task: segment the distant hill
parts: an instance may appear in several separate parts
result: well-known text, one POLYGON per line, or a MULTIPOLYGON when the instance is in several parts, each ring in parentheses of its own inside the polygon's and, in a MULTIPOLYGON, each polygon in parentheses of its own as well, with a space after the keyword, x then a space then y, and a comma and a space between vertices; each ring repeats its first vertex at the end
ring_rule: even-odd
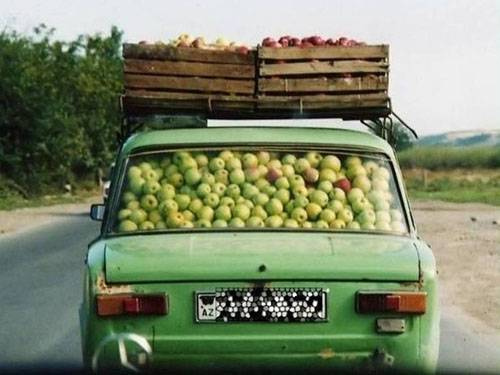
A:
POLYGON ((422 146, 476 146, 500 146, 500 129, 498 130, 482 130, 460 131, 444 133, 420 137, 416 143, 416 144, 422 146))

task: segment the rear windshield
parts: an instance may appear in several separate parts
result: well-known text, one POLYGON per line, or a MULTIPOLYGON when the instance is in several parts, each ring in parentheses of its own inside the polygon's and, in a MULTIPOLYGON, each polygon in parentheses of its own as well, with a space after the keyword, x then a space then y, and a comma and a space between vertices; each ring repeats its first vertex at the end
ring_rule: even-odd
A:
POLYGON ((118 209, 113 210, 112 231, 116 233, 144 231, 231 230, 239 229, 266 230, 271 229, 341 231, 378 231, 403 234, 408 231, 390 162, 387 158, 377 154, 369 155, 343 151, 307 150, 292 151, 269 148, 263 149, 223 148, 200 150, 180 150, 165 152, 144 153, 129 158, 119 197, 118 209))

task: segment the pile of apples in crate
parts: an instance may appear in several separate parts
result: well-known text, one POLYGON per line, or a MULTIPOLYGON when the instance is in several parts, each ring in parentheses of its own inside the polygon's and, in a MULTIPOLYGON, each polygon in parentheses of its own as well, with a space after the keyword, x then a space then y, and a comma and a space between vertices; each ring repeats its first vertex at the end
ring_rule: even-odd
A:
POLYGON ((223 150, 222 151, 198 152, 180 151, 169 154, 144 156, 129 167, 117 219, 116 230, 122 232, 184 228, 284 228, 296 228, 368 230, 381 230, 401 233, 406 231, 401 212, 390 187, 390 172, 384 161, 354 156, 344 156, 312 151, 299 153, 256 151, 223 150))
POLYGON ((301 38, 285 35, 287 36, 282 36, 277 40, 271 37, 267 37, 262 40, 262 46, 265 47, 277 48, 288 47, 296 47, 307 48, 319 46, 329 46, 336 47, 334 46, 348 47, 364 45, 366 43, 343 37, 337 39, 329 38, 324 38, 317 35, 301 38))

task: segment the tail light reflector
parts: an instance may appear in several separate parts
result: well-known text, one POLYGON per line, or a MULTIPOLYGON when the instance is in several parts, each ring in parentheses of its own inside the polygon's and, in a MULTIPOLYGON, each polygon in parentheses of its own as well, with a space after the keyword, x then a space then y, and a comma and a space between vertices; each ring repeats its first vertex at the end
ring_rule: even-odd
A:
POLYGON ((424 314, 426 311, 426 292, 358 292, 356 298, 356 311, 359 313, 388 313, 392 312, 396 313, 417 314, 424 314))
POLYGON ((127 315, 167 315, 168 309, 167 296, 162 294, 149 294, 145 295, 131 294, 118 294, 116 295, 99 295, 96 297, 97 313, 100 316, 127 315))

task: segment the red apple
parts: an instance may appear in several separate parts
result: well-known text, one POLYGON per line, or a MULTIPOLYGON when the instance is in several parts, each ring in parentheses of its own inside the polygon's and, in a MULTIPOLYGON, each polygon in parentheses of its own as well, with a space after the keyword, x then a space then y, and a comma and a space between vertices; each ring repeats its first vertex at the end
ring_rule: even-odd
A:
POLYGON ((276 43, 275 39, 271 37, 267 37, 263 39, 262 44, 262 45, 266 47, 270 47, 272 43, 276 43))
POLYGON ((337 44, 341 46, 347 46, 348 44, 348 40, 349 42, 348 38, 344 37, 340 37, 337 41, 337 44))
POLYGON ((282 171, 278 169, 274 168, 269 168, 267 174, 266 173, 266 178, 270 183, 274 183, 278 178, 282 177, 282 171))
POLYGON ((289 40, 289 46, 290 46, 294 47, 302 45, 301 44, 301 42, 299 38, 294 37, 289 40))
POLYGON ((320 46, 325 44, 325 42, 322 37, 316 35, 308 38, 308 41, 312 44, 316 46, 320 46))
POLYGON ((302 42, 300 46, 302 48, 308 48, 313 47, 315 46, 311 43, 307 41, 306 42, 302 42))
POLYGON ((351 185, 350 181, 346 178, 342 178, 344 179, 337 180, 334 184, 334 186, 339 188, 343 190, 343 191, 347 193, 348 192, 351 190, 351 185))
POLYGON ((238 52, 238 53, 243 55, 247 55, 249 51, 249 48, 245 46, 240 46, 236 48, 236 52, 238 52))

